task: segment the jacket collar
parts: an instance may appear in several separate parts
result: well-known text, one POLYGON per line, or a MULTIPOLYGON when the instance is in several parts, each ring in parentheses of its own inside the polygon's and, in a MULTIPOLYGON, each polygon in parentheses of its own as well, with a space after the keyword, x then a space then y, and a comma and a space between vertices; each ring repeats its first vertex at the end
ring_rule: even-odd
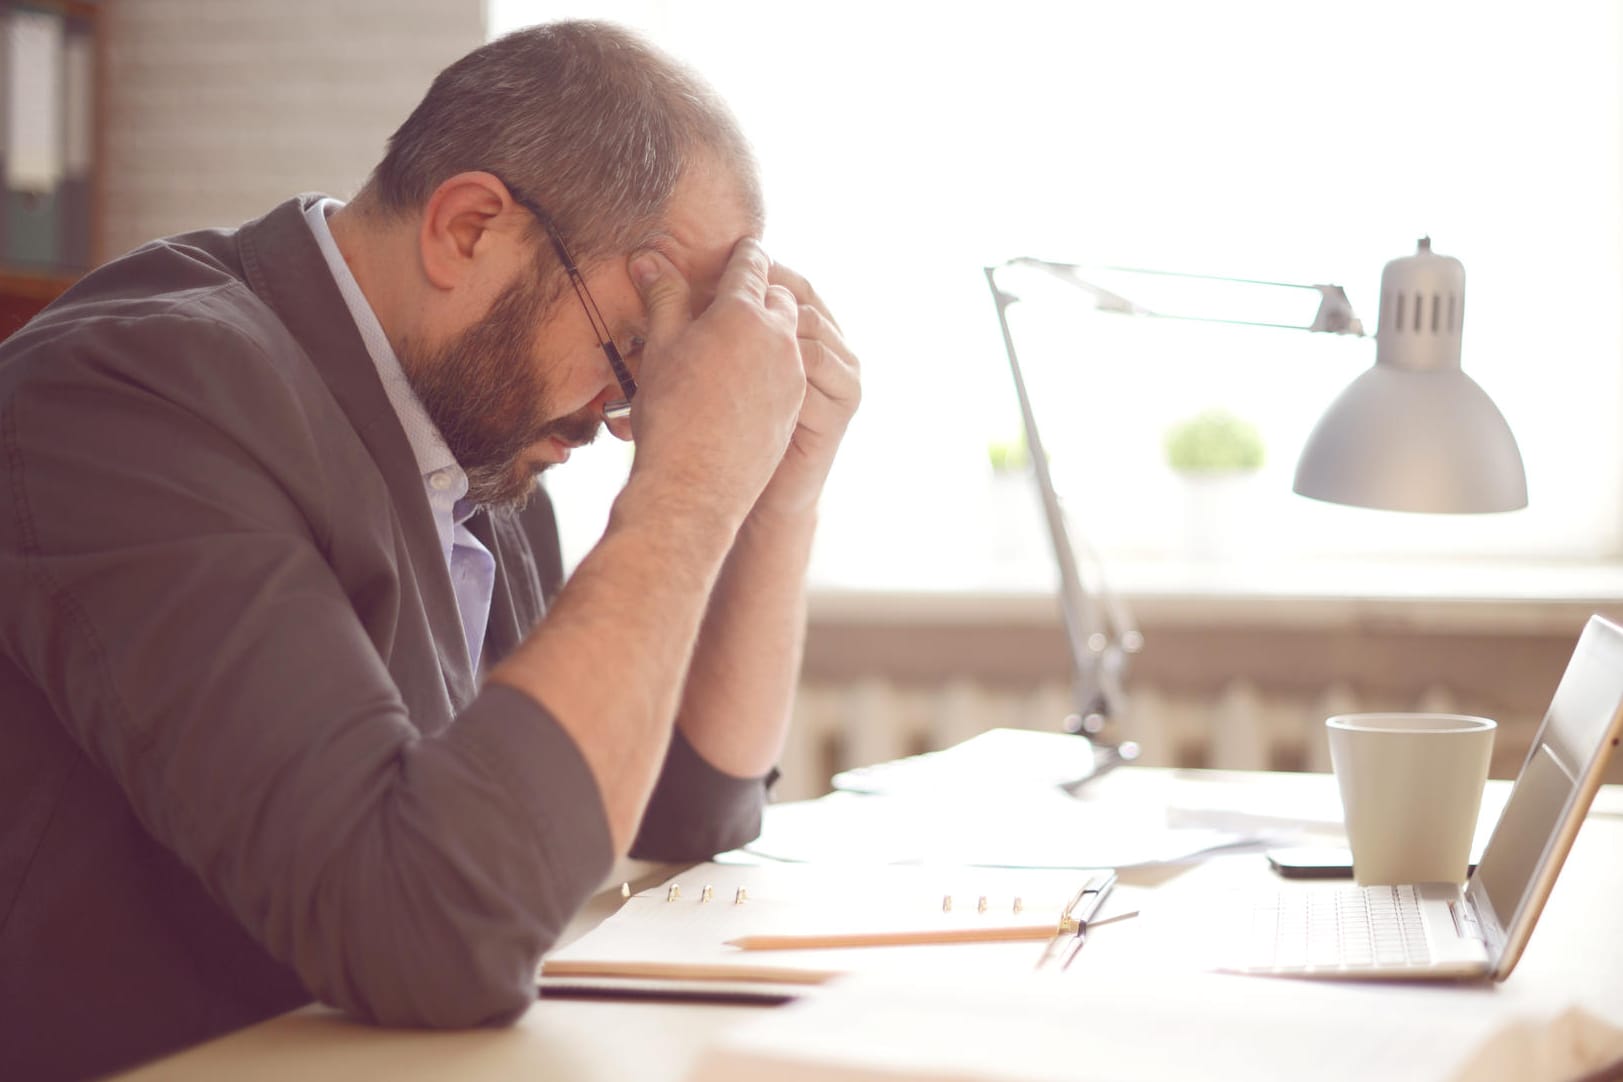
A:
POLYGON ((475 684, 455 597, 412 448, 304 216, 307 207, 326 196, 305 193, 278 206, 263 217, 242 226, 236 237, 246 283, 276 314, 303 347, 374 460, 390 491, 412 565, 411 571, 422 594, 450 700, 459 711, 475 694, 475 684))

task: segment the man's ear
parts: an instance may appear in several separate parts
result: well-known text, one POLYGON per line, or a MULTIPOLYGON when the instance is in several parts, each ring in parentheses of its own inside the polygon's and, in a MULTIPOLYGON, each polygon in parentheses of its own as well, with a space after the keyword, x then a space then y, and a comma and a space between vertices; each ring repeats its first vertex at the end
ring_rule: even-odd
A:
POLYGON ((486 172, 465 172, 441 182, 424 206, 418 240, 425 277, 438 289, 450 290, 466 283, 477 271, 477 260, 490 252, 492 244, 500 239, 516 237, 522 213, 499 180, 486 172))

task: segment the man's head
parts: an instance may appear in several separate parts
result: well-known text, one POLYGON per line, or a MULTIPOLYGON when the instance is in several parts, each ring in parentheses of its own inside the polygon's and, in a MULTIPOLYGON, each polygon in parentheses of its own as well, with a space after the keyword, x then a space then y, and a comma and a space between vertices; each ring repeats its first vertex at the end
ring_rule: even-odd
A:
POLYGON ((614 340, 633 366, 643 312, 627 271, 628 256, 643 247, 663 251, 704 297, 737 238, 759 232, 763 213, 755 168, 746 143, 723 104, 693 76, 624 30, 597 23, 558 23, 519 31, 468 54, 440 74, 419 106, 391 139, 386 155, 352 205, 366 231, 395 237, 378 255, 351 259, 419 397, 471 479, 470 496, 482 503, 518 502, 529 492, 533 473, 595 435, 606 400, 622 397, 587 316, 573 294, 557 250, 529 204, 547 215, 573 256, 614 340))

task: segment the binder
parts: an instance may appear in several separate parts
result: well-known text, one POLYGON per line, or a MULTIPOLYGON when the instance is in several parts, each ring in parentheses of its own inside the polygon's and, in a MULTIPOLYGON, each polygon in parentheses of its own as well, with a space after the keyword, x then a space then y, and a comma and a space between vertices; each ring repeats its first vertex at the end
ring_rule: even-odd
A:
POLYGON ((5 263, 30 269, 54 269, 59 263, 58 191, 62 173, 61 136, 63 17, 56 12, 15 5, 6 13, 5 56, 5 186, 3 215, 6 246, 0 257, 5 263))
POLYGON ((0 265, 29 272, 60 272, 86 269, 90 262, 90 225, 93 87, 92 28, 88 17, 25 4, 0 4, 0 102, 4 103, 0 131, 0 265))
MULTIPOLYGON (((9 109, 2 106, 12 92, 10 64, 11 20, 11 5, 5 0, 0 0, 0 194, 5 191, 4 178, 10 175, 8 163, 9 151, 9 109)), ((0 271, 4 268, 10 248, 8 239, 7 216, 0 206, 0 271)), ((0 326, 0 337, 7 333, 7 326, 0 326)), ((7 300, 0 296, 0 301, 7 300)))
POLYGON ((93 261, 92 242, 94 146, 94 59, 92 25, 87 17, 70 14, 66 20, 63 50, 63 175, 59 189, 57 257, 62 267, 77 271, 89 269, 93 261))

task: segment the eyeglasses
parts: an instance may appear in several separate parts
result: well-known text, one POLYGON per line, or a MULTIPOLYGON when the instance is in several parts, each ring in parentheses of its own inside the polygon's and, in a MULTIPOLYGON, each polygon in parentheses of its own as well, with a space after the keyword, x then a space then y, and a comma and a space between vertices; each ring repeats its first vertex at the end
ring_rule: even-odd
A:
POLYGON ((603 410, 604 417, 611 420, 627 417, 631 409, 631 400, 637 392, 637 386, 611 336, 606 323, 588 290, 582 273, 568 251, 560 232, 548 213, 537 203, 498 175, 492 173, 507 189, 513 200, 535 217, 545 230, 577 296, 580 300, 600 346, 623 393, 623 398, 606 403, 603 410))

